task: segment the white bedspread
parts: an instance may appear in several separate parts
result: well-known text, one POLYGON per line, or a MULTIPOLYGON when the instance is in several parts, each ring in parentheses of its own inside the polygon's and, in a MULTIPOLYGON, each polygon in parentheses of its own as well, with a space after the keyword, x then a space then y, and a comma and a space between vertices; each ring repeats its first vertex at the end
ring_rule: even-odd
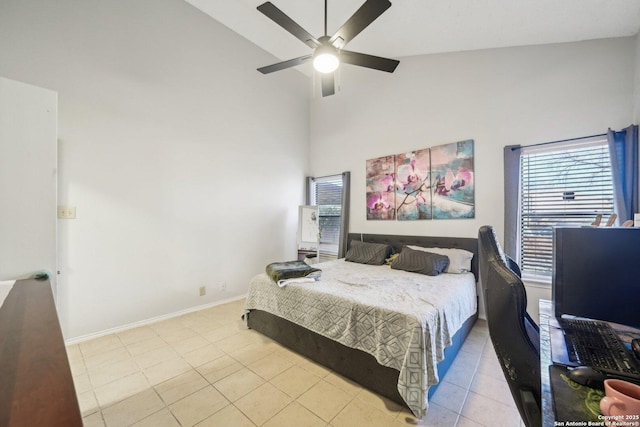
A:
POLYGON ((281 288, 264 274, 257 275, 251 282, 246 303, 246 310, 257 309, 269 312, 350 347, 362 350, 374 356, 379 363, 400 371, 398 390, 416 417, 422 418, 428 407, 427 396, 428 388, 439 381, 436 364, 444 358, 444 349, 452 343, 452 337, 467 319, 477 311, 475 278, 472 274, 444 274, 434 277, 394 270, 387 266, 372 266, 338 260, 314 265, 322 270, 322 280, 311 283, 294 283, 281 288))

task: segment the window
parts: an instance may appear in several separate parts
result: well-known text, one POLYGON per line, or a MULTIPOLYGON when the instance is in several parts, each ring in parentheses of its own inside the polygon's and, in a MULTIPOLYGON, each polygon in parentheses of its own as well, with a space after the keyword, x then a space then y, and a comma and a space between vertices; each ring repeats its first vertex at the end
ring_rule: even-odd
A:
POLYGON ((553 255, 553 227, 559 225, 590 225, 599 213, 603 215, 603 224, 615 210, 610 160, 606 137, 596 137, 572 142, 522 148, 520 159, 520 179, 519 234, 520 244, 518 261, 523 273, 529 276, 551 276, 553 255))
POLYGON ((320 261, 335 259, 339 256, 339 252, 341 248, 340 244, 343 233, 346 233, 343 216, 347 214, 348 206, 343 206, 345 199, 342 192, 348 192, 348 173, 343 174, 309 179, 309 193, 310 204, 314 205, 318 205, 319 215, 320 239, 320 261))

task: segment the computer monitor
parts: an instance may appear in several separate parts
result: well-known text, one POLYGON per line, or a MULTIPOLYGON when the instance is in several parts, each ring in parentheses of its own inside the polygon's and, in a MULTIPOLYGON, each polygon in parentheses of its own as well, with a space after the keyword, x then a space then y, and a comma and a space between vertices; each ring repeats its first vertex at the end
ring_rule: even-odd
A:
POLYGON ((559 227, 554 229, 554 250, 552 292, 556 318, 565 314, 613 322, 640 328, 640 228, 631 228, 559 227))

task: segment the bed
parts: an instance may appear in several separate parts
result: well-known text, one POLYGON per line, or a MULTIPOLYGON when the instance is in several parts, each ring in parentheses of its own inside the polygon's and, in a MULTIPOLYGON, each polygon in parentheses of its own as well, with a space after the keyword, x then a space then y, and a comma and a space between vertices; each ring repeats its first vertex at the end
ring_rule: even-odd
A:
POLYGON ((319 363, 375 392, 409 408, 416 417, 422 418, 428 409, 428 400, 451 364, 477 318, 477 238, 463 238, 358 234, 352 233, 347 240, 388 244, 398 253, 406 245, 463 249, 474 254, 471 264, 471 272, 463 274, 444 274, 434 277, 394 270, 387 266, 371 266, 347 262, 343 259, 314 265, 323 271, 319 282, 292 284, 280 289, 266 274, 257 275, 251 282, 245 310, 248 326, 306 357, 319 363))

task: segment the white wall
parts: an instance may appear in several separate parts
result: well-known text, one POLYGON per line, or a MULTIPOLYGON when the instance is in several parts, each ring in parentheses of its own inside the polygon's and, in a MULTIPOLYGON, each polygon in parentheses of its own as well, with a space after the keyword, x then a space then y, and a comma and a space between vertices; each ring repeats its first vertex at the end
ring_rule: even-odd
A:
POLYGON ((56 195, 57 177, 56 173, 57 127, 57 94, 52 91, 0 77, 0 197, 3 207, 0 211, 0 280, 30 277, 34 272, 45 271, 51 273, 51 284, 55 293, 56 286, 56 195))
POLYGON ((356 232, 476 237, 478 228, 486 224, 493 225, 502 239, 503 233, 503 146, 511 144, 528 144, 605 133, 608 127, 621 130, 633 121, 633 87, 636 41, 635 37, 575 43, 487 50, 403 58, 394 75, 348 66, 341 73, 341 91, 334 97, 312 99, 311 142, 311 172, 319 176, 350 169, 352 174, 350 230, 356 232), (457 141, 475 139, 476 218, 467 220, 401 221, 367 221, 365 207, 365 160, 373 158, 457 141))
POLYGON ((0 75, 56 90, 59 94, 59 204, 77 206, 77 220, 59 220, 59 313, 67 339, 245 294, 249 279, 274 260, 294 257, 298 207, 303 201, 303 181, 307 171, 309 115, 308 79, 293 70, 263 77, 255 68, 274 61, 273 57, 181 0, 148 0, 72 1, 25 0, 0 3, 0 75), (208 295, 198 297, 199 286, 208 286, 208 295), (227 292, 219 291, 220 282, 227 282, 227 292))
POLYGON ((436 234, 475 237, 480 225, 493 224, 501 237, 503 229, 503 188, 502 147, 509 144, 528 144, 607 132, 607 127, 622 128, 631 124, 635 37, 599 41, 477 51, 403 58, 394 75, 348 66, 342 71, 342 91, 332 98, 316 98, 312 99, 311 144, 311 172, 320 175, 346 170, 352 171, 352 181, 350 229, 355 232, 373 232, 403 234, 436 234), (476 220, 397 221, 366 221, 365 206, 365 159, 458 141, 464 139, 475 139, 476 220))

